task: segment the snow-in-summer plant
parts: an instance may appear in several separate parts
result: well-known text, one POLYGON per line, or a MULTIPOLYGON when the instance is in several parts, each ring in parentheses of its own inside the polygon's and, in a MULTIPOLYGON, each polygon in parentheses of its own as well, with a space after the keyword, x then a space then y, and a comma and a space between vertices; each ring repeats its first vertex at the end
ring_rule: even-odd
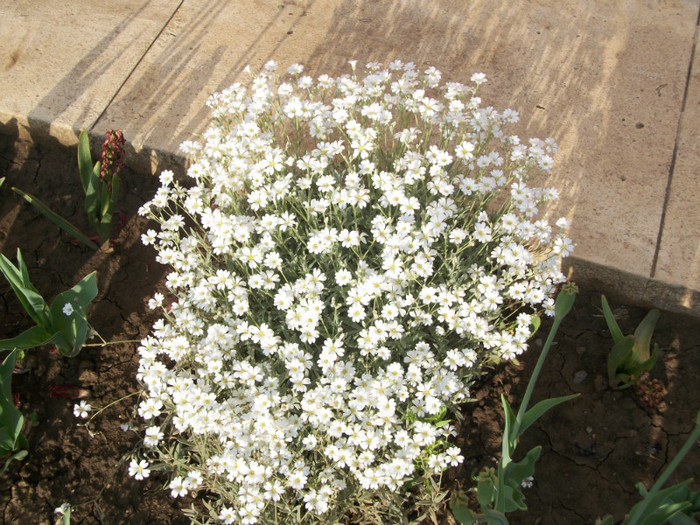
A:
POLYGON ((483 108, 475 90, 486 78, 475 73, 472 86, 441 82, 441 73, 432 67, 421 73, 410 63, 394 61, 385 69, 372 62, 363 78, 352 61, 352 73, 338 78, 304 76, 302 66, 294 65, 280 78, 272 61, 246 86, 237 84, 209 99, 214 122, 198 142, 185 142, 181 149, 194 158, 185 184, 163 171, 160 190, 140 211, 161 226, 142 235, 145 244, 155 246, 158 261, 171 267, 166 283, 172 297, 154 296, 149 305, 164 312, 141 345, 138 377, 144 388, 137 411, 146 423, 144 447, 129 469, 136 479, 147 477, 152 469, 168 471, 171 496, 200 495, 189 515, 198 523, 287 524, 298 523, 408 523, 433 514, 441 500, 440 473, 463 460, 460 449, 451 443, 458 404, 470 399, 469 388, 489 364, 512 359, 525 350, 534 313, 553 313, 555 287, 564 281, 559 261, 573 249, 560 219, 555 230, 541 214, 540 205, 558 196, 555 190, 528 186, 528 175, 551 169, 555 142, 533 139, 526 145, 505 130, 519 118, 515 111, 483 108))

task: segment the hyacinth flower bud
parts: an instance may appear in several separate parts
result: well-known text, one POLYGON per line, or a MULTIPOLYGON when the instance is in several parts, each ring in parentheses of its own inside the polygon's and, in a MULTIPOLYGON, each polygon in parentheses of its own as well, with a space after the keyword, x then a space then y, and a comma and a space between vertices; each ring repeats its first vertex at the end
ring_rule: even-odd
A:
POLYGON ((103 144, 102 151, 100 173, 100 182, 107 182, 111 192, 111 180, 124 165, 124 158, 125 154, 124 147, 125 139, 121 130, 109 130, 106 134, 106 139, 103 144))

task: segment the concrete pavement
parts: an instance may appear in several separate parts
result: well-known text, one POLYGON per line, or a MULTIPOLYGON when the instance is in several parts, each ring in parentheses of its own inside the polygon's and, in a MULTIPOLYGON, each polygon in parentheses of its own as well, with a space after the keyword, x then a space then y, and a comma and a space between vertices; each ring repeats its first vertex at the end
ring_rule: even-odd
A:
POLYGON ((522 115, 517 131, 523 137, 552 137, 561 145, 555 168, 547 184, 558 188, 562 196, 552 213, 569 217, 577 252, 567 263, 575 280, 597 286, 619 299, 700 315, 700 57, 696 50, 700 0, 561 1, 557 0, 261 0, 121 0, 97 8, 90 0, 18 0, 0 3, 0 132, 73 146, 81 128, 89 129, 97 145, 108 128, 122 128, 130 146, 129 164, 137 170, 150 173, 182 164, 177 146, 206 128, 209 116, 204 103, 208 96, 243 78, 243 67, 258 69, 271 58, 285 66, 299 61, 311 75, 345 73, 347 60, 387 62, 395 58, 439 68, 447 80, 466 81, 476 70, 486 73, 489 80, 480 93, 486 103, 499 109, 514 108, 522 115))

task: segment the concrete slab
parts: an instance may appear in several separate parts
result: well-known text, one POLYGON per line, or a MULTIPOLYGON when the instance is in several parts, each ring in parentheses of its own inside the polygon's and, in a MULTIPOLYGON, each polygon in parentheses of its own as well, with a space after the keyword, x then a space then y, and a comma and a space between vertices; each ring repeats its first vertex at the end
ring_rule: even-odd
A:
POLYGON ((689 79, 687 96, 679 129, 677 154, 668 196, 655 271, 652 277, 665 284, 670 284, 676 290, 674 294, 676 300, 686 308, 698 307, 700 303, 700 246, 700 53, 696 49, 689 79))
POLYGON ((68 2, 56 2, 49 0, 21 0, 0 3, 0 82, 0 125, 17 127, 33 136, 49 135, 64 144, 75 144, 80 128, 91 128, 161 30, 178 4, 180 0, 132 0, 102 3, 98 8, 90 0, 72 0, 68 2))

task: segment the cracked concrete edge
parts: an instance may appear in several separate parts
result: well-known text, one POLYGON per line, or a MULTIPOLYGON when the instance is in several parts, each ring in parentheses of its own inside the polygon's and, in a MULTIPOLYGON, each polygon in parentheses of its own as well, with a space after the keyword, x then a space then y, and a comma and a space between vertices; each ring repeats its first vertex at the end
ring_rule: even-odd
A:
MULTIPOLYGON (((600 290, 608 295, 611 300, 678 313, 700 318, 700 292, 684 287, 637 275, 573 256, 564 260, 562 270, 569 279, 587 288, 600 290)), ((0 111, 0 134, 9 135, 46 147, 75 147, 78 141, 79 131, 69 126, 9 114, 0 111)), ((172 170, 177 178, 182 178, 185 173, 187 162, 186 156, 177 153, 150 148, 146 146, 136 147, 127 140, 126 164, 138 174, 153 176, 165 170, 172 170)), ((104 139, 101 134, 88 130, 94 159, 97 154, 104 139)))
POLYGON ((700 292, 681 286, 637 275, 612 267, 596 263, 572 256, 564 260, 562 270, 569 280, 588 289, 599 290, 605 294, 611 300, 643 307, 654 308, 674 313, 700 318, 700 292))

